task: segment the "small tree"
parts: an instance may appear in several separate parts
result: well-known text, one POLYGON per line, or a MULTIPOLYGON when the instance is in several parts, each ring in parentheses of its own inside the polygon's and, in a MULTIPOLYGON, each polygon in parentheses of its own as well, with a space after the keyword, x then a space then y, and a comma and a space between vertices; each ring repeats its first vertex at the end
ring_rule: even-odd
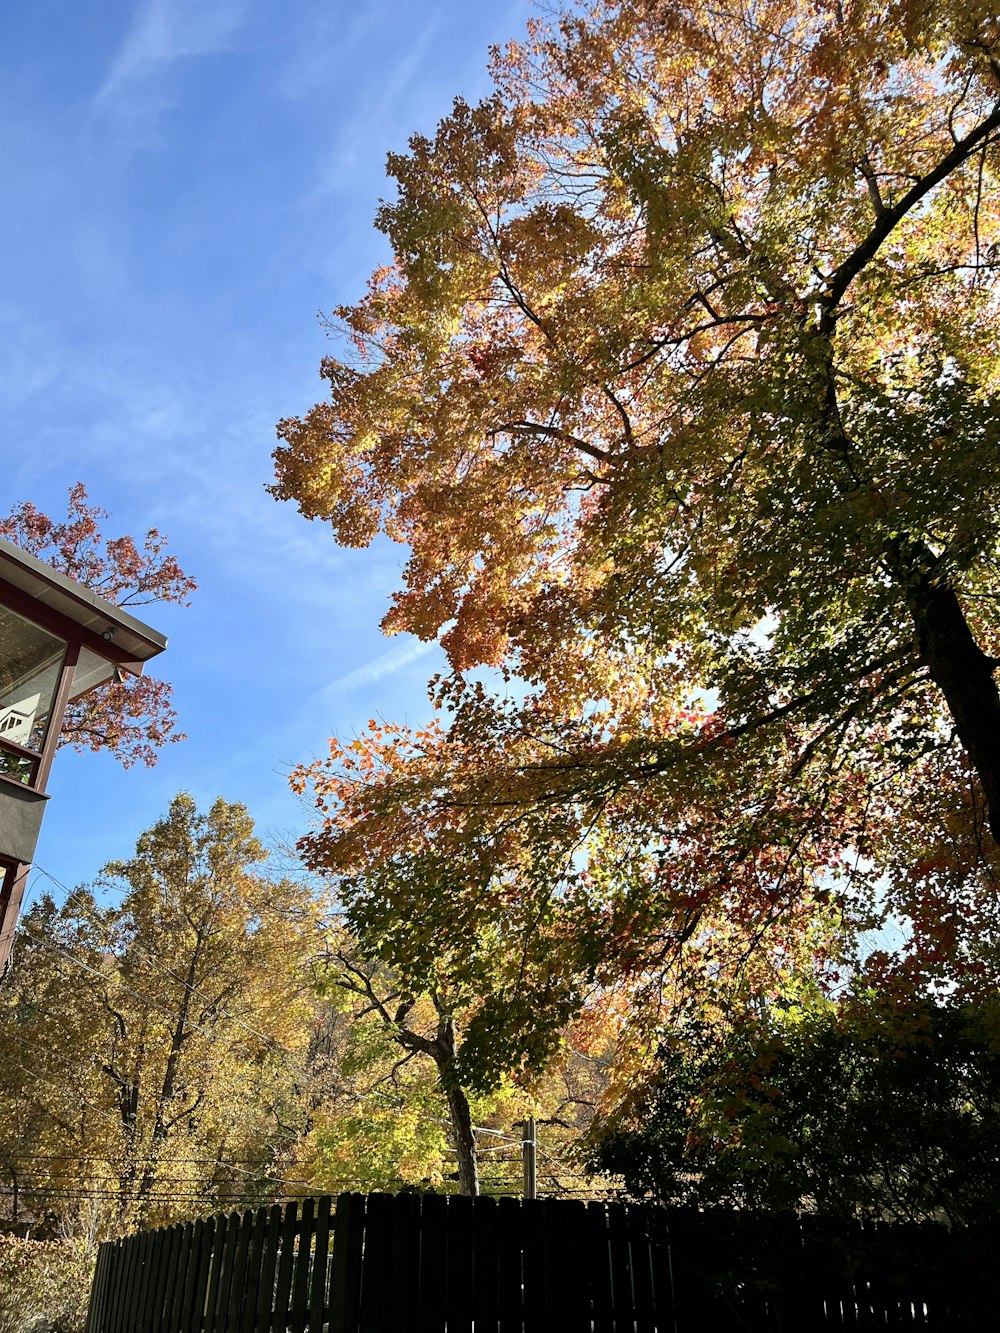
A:
POLYGON ((330 1171, 361 1148, 386 1181, 399 1185, 401 1158, 409 1161, 406 1177, 410 1183, 442 1182, 442 1151, 449 1138, 457 1160, 457 1180, 462 1193, 473 1196, 500 1180, 509 1187, 512 1168, 520 1180, 520 1135, 516 1128, 530 1114, 545 1127, 547 1152, 542 1174, 547 1171, 552 1189, 559 1190, 561 1177, 578 1175, 575 1151, 607 1085, 607 1068, 613 1041, 610 1024, 597 1008, 590 1010, 585 1021, 561 1034, 560 1050, 542 1077, 522 1069, 517 1080, 496 1064, 486 1080, 466 1058, 466 1039, 478 1003, 448 995, 443 980, 425 994, 407 991, 386 967, 368 963, 345 931, 333 933, 317 963, 317 981, 321 992, 346 1021, 350 1032, 338 1059, 342 1106, 331 1106, 318 1141, 317 1179, 322 1181, 323 1153, 331 1156, 330 1171), (420 1176, 413 1175, 417 1164, 424 1163, 420 1176), (343 1101, 355 1103, 345 1115, 343 1101))

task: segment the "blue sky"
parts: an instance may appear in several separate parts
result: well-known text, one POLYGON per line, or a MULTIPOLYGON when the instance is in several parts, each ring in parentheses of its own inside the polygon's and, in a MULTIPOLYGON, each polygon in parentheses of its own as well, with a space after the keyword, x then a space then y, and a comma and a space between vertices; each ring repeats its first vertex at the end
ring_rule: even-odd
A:
POLYGON ((354 733, 374 714, 416 722, 427 714, 425 682, 442 661, 437 647, 380 635, 378 627, 405 553, 384 543, 361 553, 337 549, 329 533, 266 495, 275 422, 323 396, 317 367, 328 346, 317 314, 360 295, 369 272, 386 254, 371 217, 387 187, 383 160, 415 130, 431 131, 457 93, 473 99, 487 91, 487 45, 523 33, 527 0, 356 1, 267 0, 33 0, 0 13, 0 161, 7 204, 0 217, 5 280, 0 288, 0 414, 5 442, 1 511, 26 498, 54 514, 64 512, 67 487, 79 479, 112 515, 108 530, 136 534, 157 526, 200 587, 189 610, 150 606, 144 616, 171 639, 156 671, 172 681, 187 742, 166 748, 156 768, 124 771, 108 756, 60 754, 35 863, 67 885, 92 880, 105 860, 125 854, 181 787, 207 805, 217 794, 247 803, 266 839, 289 842, 304 828, 308 813, 288 792, 287 775, 294 762, 323 753, 325 737, 354 733))

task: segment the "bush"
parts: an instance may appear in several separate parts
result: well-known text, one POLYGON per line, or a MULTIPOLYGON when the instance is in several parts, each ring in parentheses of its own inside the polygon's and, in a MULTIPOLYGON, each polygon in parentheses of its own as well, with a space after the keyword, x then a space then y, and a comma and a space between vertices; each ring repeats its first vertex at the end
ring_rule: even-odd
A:
POLYGON ((82 1333, 85 1320, 95 1259, 95 1251, 78 1240, 36 1241, 0 1235, 0 1333, 82 1333))
POLYGON ((699 1029, 674 1033, 661 1049, 653 1081, 619 1112, 594 1126, 589 1167, 623 1177, 629 1192, 673 1204, 814 1212, 829 1217, 908 1221, 938 1219, 959 1225, 1000 1220, 1000 1002, 860 997, 838 1007, 797 1010, 725 1034, 699 1029))

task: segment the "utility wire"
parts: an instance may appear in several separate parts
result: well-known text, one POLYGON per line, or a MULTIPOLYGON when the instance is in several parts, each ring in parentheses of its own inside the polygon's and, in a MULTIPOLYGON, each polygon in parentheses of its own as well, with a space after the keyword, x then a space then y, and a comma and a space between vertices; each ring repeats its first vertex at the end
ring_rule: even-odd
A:
MULTIPOLYGON (((113 983, 142 1002, 172 1017, 176 1016, 161 1003, 134 990, 117 979, 95 969, 86 964, 67 951, 49 941, 36 937, 36 942, 54 950, 75 964, 103 981, 113 983)), ((272 1038, 251 1027, 235 1016, 222 1011, 219 1016, 244 1028, 263 1040, 286 1057, 290 1057, 293 1053, 272 1038)), ((157 969, 205 1000, 211 998, 195 990, 170 970, 161 966, 157 969)), ((71 891, 41 866, 36 866, 37 870, 59 889, 68 896, 71 891)), ((450 1122, 442 1118, 418 1114, 414 1117, 423 1123, 436 1123, 451 1129, 450 1122)), ((393 1106, 398 1106, 397 1100, 386 1094, 381 1094, 372 1089, 362 1097, 376 1097, 393 1106)), ((217 1035, 192 1020, 188 1026, 210 1037, 217 1035)), ((157 966, 157 959, 141 945, 138 947, 157 966)), ((490 1130, 480 1132, 497 1134, 501 1132, 490 1130)))
MULTIPOLYGON (((172 1018, 177 1016, 161 1002, 144 995, 118 979, 92 967, 52 941, 36 936, 33 941, 55 952, 104 983, 114 984, 144 1004, 156 1009, 172 1018)), ((156 959, 155 955, 133 939, 132 943, 148 958, 159 971, 193 994, 211 1003, 211 997, 193 987, 156 959)), ((291 1057, 294 1053, 274 1039, 254 1028, 236 1016, 221 1010, 218 1017, 235 1024, 262 1040, 287 1057, 291 1057)), ((521 1139, 490 1128, 472 1126, 475 1133, 496 1136, 514 1145, 520 1145, 521 1139)), ((35 869, 68 897, 72 891, 49 872, 36 863, 35 869)), ((452 1129, 451 1123, 443 1118, 418 1114, 414 1117, 423 1123, 434 1123, 452 1129)), ((217 1037, 216 1033, 193 1020, 189 1020, 188 1027, 212 1038, 217 1037)), ((399 1102, 390 1096, 371 1090, 362 1097, 375 1097, 397 1107, 399 1102)))
MULTIPOLYGON (((252 1172, 230 1163, 222 1161, 218 1165, 230 1167, 239 1174, 255 1179, 263 1175, 266 1179, 279 1184, 294 1185, 300 1183, 287 1180, 280 1176, 265 1172, 252 1172)), ((63 1088, 33 1071, 28 1070, 18 1062, 12 1060, 11 1064, 38 1081, 61 1092, 65 1092, 63 1088)), ((120 1132, 122 1128, 120 1118, 98 1107, 88 1106, 88 1111, 112 1122, 120 1132)))

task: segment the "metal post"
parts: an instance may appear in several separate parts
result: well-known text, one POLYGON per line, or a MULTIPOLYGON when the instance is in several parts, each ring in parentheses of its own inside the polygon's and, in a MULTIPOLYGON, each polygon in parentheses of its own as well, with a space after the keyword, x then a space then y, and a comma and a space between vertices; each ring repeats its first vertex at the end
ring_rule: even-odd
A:
POLYGON ((537 1148, 536 1123, 534 1117, 529 1117, 523 1123, 522 1154, 523 1178, 523 1199, 537 1199, 537 1180, 536 1157, 537 1148))

